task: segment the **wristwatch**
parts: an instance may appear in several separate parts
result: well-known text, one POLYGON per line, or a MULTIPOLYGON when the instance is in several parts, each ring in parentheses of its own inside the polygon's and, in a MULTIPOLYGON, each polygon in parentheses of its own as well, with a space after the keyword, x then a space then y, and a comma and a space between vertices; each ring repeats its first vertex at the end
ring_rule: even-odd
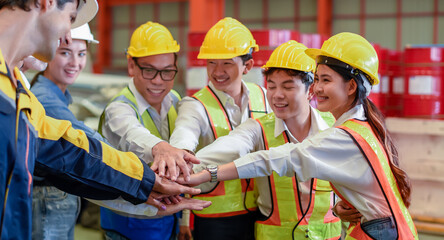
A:
POLYGON ((211 178, 210 182, 217 182, 217 176, 218 166, 213 164, 211 164, 206 166, 206 170, 211 174, 211 178))

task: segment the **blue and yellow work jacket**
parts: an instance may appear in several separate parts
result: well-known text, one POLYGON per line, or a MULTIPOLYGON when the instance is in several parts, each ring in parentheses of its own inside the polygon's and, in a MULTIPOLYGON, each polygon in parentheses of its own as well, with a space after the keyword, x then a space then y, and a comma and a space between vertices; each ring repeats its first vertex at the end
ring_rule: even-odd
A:
POLYGON ((57 120, 45 115, 45 110, 34 95, 22 85, 20 73, 16 67, 13 72, 9 70, 0 51, 0 175, 0 239, 31 239, 32 181, 33 174, 44 177, 61 190, 84 197, 95 199, 113 199, 119 196, 135 204, 141 203, 146 201, 155 181, 155 175, 149 168, 132 153, 120 152, 97 140, 88 138, 83 131, 74 129, 69 121, 57 120), (13 74, 18 79, 16 87, 12 80, 13 74))

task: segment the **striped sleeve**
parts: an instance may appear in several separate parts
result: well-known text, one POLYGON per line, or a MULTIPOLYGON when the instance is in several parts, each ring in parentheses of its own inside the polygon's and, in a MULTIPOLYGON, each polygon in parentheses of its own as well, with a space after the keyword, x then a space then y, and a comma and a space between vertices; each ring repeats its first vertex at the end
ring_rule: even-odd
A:
POLYGON ((88 137, 83 131, 74 129, 69 121, 57 120, 44 115, 38 121, 34 121, 34 126, 38 132, 38 136, 39 144, 35 169, 35 175, 39 175, 44 177, 51 181, 55 186, 69 193, 93 199, 114 199, 120 196, 129 201, 136 204, 141 203, 146 201, 150 193, 155 181, 155 175, 149 167, 141 161, 132 153, 118 151, 106 144, 97 140, 88 137))

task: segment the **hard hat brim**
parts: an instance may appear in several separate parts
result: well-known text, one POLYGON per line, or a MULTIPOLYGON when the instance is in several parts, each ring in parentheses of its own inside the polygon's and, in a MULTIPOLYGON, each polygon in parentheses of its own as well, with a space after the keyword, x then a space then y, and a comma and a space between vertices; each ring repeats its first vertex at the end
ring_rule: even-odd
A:
POLYGON ((197 57, 197 59, 232 59, 236 57, 242 56, 243 54, 242 55, 232 54, 234 53, 223 54, 219 54, 203 53, 199 53, 197 57))
MULTIPOLYGON (((202 46, 197 57, 197 59, 232 59, 236 57, 242 56, 249 53, 250 51, 248 48, 245 52, 237 53, 218 53, 206 52, 202 52, 202 46)), ((256 45, 251 48, 253 48, 253 52, 257 52, 259 51, 259 47, 260 46, 256 45)))
POLYGON ((80 1, 78 9, 76 20, 72 23, 71 28, 75 28, 80 26, 90 21, 94 18, 98 11, 98 5, 97 0, 78 0, 80 1))
POLYGON ((80 40, 84 40, 88 42, 88 43, 92 43, 97 44, 100 42, 96 40, 93 40, 85 38, 74 38, 72 39, 80 40))
POLYGON ((80 40, 84 40, 90 43, 98 44, 99 42, 96 40, 95 40, 93 35, 92 34, 88 24, 85 24, 73 29, 71 29, 71 37, 74 41, 74 39, 80 40))
POLYGON ((127 51, 127 57, 144 57, 156 55, 166 54, 173 53, 171 54, 178 53, 180 50, 180 46, 178 45, 177 47, 172 49, 159 51, 148 51, 144 49, 140 51, 138 51, 133 48, 129 48, 127 51))
MULTIPOLYGON (((308 56, 312 58, 316 61, 318 56, 324 56, 333 58, 337 59, 338 58, 332 55, 327 52, 320 49, 312 48, 308 48, 310 49, 306 49, 305 52, 308 56)), ((373 86, 379 84, 380 81, 378 76, 375 76, 370 73, 363 70, 361 70, 371 77, 374 82, 373 86)), ((355 68, 354 64, 350 63, 346 63, 349 64, 355 68)), ((317 62, 316 63, 317 65, 317 62)))
POLYGON ((321 55, 331 57, 335 58, 326 52, 320 49, 313 48, 309 48, 305 50, 306 55, 307 55, 316 61, 316 58, 321 55))

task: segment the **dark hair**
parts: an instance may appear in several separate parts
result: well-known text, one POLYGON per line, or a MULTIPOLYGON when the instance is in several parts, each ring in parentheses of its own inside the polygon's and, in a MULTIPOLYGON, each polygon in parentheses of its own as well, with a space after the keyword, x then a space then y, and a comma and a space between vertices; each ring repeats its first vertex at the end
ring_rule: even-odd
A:
POLYGON ((411 185, 410 180, 406 172, 399 167, 399 157, 397 149, 393 142, 392 138, 385 124, 384 116, 371 100, 367 98, 363 80, 359 75, 353 74, 348 70, 338 66, 325 64, 340 75, 341 75, 345 82, 348 82, 353 79, 356 83, 357 86, 356 95, 352 105, 353 106, 358 103, 363 105, 363 106, 367 120, 377 138, 382 145, 389 159, 389 165, 394 176, 403 201, 406 207, 410 206, 411 185))
POLYGON ((177 64, 178 54, 176 53, 174 53, 174 65, 177 69, 177 64))
POLYGON ((313 81, 313 74, 309 72, 305 72, 297 70, 284 68, 280 68, 270 67, 272 68, 265 69, 262 71, 263 75, 267 78, 272 74, 275 72, 279 71, 283 71, 284 72, 288 75, 294 77, 300 76, 298 77, 300 77, 303 84, 305 85, 306 91, 308 91, 309 87, 312 85, 313 81))
MULTIPOLYGON (((11 9, 16 6, 21 9, 25 11, 30 11, 30 5, 32 2, 36 5, 34 6, 39 6, 39 4, 37 0, 0 0, 0 9, 7 7, 11 9)), ((59 9, 63 9, 66 3, 70 2, 74 2, 74 0, 57 0, 57 6, 59 9)), ((78 0, 78 4, 81 1, 83 0, 78 0)))
POLYGON ((245 64, 248 60, 249 60, 253 58, 252 54, 253 50, 253 49, 252 47, 249 51, 249 53, 239 56, 241 59, 244 66, 245 64))

